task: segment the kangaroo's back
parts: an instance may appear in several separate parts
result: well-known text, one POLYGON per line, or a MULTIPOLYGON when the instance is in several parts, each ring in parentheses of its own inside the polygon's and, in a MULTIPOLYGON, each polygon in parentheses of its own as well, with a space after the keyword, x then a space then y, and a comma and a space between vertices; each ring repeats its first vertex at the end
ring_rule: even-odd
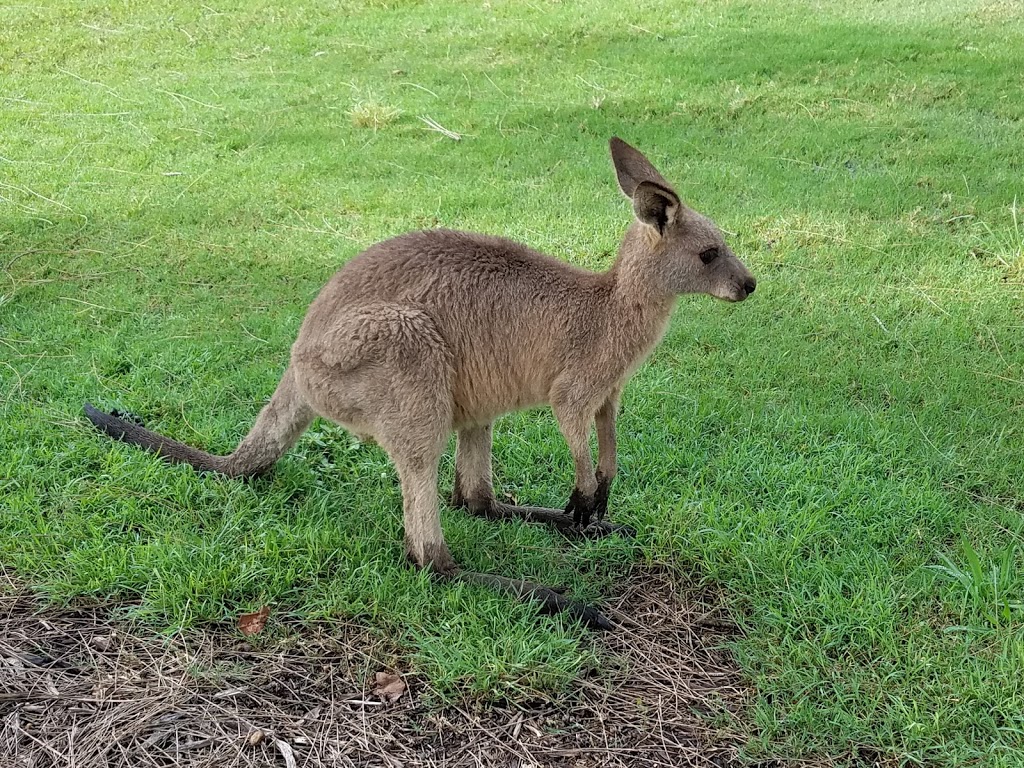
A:
POLYGON ((449 230, 429 230, 406 234, 377 244, 358 255, 334 275, 311 306, 295 347, 301 352, 331 336, 331 328, 361 306, 387 305, 414 308, 428 315, 450 354, 453 373, 451 384, 456 423, 490 419, 506 411, 545 403, 554 378, 567 366, 579 364, 580 355, 604 333, 610 284, 607 278, 547 256, 509 239, 449 230))

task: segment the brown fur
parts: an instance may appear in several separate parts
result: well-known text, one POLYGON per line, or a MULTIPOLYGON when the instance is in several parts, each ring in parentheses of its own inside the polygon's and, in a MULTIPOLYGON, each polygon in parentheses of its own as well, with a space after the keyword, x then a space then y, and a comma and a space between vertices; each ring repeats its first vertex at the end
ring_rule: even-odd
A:
MULTIPOLYGON (((495 503, 491 475, 491 422, 502 413, 550 403, 576 464, 576 484, 568 510, 585 525, 594 511, 601 518, 616 470, 615 423, 622 387, 662 337, 679 294, 704 293, 739 302, 756 288, 752 275, 729 249, 712 221, 689 209, 643 155, 619 139, 611 139, 611 152, 621 190, 632 200, 636 218, 627 231, 613 267, 605 273, 591 273, 502 238, 444 230, 413 232, 372 246, 338 270, 312 303, 291 353, 291 363, 275 393, 237 449, 228 457, 215 457, 89 408, 90 419, 110 434, 198 468, 238 476, 262 473, 291 447, 317 414, 377 441, 393 459, 403 488, 406 553, 415 564, 446 574, 458 573, 440 527, 437 487, 438 464, 451 430, 459 432, 454 502, 499 517, 516 509, 495 503), (587 436, 596 422, 600 460, 595 473, 587 436)), ((544 510, 520 508, 522 516, 544 520, 544 510)))

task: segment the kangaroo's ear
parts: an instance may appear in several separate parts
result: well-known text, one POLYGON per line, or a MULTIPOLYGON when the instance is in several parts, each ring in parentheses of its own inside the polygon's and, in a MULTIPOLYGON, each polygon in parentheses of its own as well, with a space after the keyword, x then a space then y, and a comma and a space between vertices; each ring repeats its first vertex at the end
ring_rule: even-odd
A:
POLYGON ((675 192, 669 188, 652 181, 641 181, 635 188, 633 195, 633 202, 635 214, 638 220, 656 229, 660 234, 664 234, 665 228, 670 221, 674 220, 681 210, 681 203, 675 192))
POLYGON ((625 196, 632 199, 639 184, 644 181, 654 182, 666 189, 671 191, 671 187, 668 183, 647 159, 643 154, 619 138, 612 137, 609 143, 612 160, 615 168, 619 185, 625 196))

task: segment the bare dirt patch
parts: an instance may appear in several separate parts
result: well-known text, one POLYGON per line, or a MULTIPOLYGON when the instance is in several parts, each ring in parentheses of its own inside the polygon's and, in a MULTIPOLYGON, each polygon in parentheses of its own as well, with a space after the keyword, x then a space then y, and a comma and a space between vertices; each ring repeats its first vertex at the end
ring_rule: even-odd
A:
POLYGON ((236 631, 218 628, 167 638, 111 621, 104 607, 45 609, 25 592, 0 594, 0 765, 20 768, 146 766, 539 766, 729 766, 737 764, 736 714, 747 696, 731 658, 721 647, 732 630, 715 603, 683 592, 661 571, 636 567, 607 607, 622 629, 592 636, 604 660, 601 669, 552 699, 485 706, 433 706, 426 681, 402 672, 400 652, 379 634, 350 623, 290 626, 287 636, 270 647, 254 647, 236 631))

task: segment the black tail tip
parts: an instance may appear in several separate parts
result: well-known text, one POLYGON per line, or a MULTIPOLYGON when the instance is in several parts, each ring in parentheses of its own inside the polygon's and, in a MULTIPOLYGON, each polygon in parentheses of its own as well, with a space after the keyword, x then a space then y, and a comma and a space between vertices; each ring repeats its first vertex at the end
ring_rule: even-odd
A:
POLYGON ((95 424, 99 420, 105 420, 111 418, 131 423, 140 426, 144 426, 144 421, 140 416, 132 412, 115 409, 108 413, 99 410, 87 402, 83 405, 86 416, 95 424))
POLYGON ((122 422, 118 419, 110 414, 101 411, 97 409, 90 403, 84 403, 84 411, 86 416, 96 428, 112 437, 116 439, 121 439, 125 432, 122 422))
POLYGON ((86 402, 83 407, 84 412, 86 416, 94 425, 99 426, 105 414, 98 410, 90 403, 86 402))
POLYGON ((85 415, 95 427, 116 439, 122 439, 130 425, 142 426, 142 419, 135 414, 117 409, 108 413, 99 410, 90 403, 86 402, 83 407, 85 415))

